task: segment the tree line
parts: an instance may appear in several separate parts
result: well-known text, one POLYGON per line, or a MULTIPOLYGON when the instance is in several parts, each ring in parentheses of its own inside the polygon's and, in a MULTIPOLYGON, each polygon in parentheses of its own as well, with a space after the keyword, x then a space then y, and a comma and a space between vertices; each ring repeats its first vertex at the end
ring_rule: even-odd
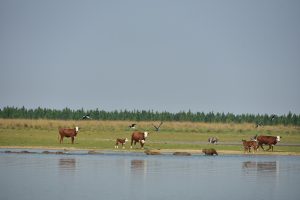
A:
POLYGON ((276 125, 280 124, 287 125, 293 125, 300 126, 300 115, 297 115, 290 112, 284 115, 252 114, 243 114, 221 113, 207 112, 209 113, 199 112, 183 111, 175 113, 165 111, 161 112, 150 110, 135 110, 131 111, 127 110, 122 110, 108 111, 96 109, 92 110, 88 110, 80 109, 74 110, 67 108, 61 110, 44 108, 39 107, 34 109, 28 109, 24 107, 19 108, 17 107, 5 107, 0 110, 0 118, 7 119, 49 119, 72 120, 81 120, 83 116, 89 115, 91 119, 98 120, 118 120, 141 121, 189 121, 193 122, 224 123, 255 123, 257 126, 262 125, 276 125))

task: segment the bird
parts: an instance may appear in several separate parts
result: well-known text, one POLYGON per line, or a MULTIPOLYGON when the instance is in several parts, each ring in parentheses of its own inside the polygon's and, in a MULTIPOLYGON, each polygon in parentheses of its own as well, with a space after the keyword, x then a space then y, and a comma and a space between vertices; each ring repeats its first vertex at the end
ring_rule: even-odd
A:
POLYGON ((135 129, 136 124, 134 123, 130 125, 129 124, 129 128, 135 129))
POLYGON ((162 120, 158 126, 156 126, 153 124, 152 124, 157 132, 158 130, 159 132, 160 127, 163 123, 162 120))
POLYGON ((271 121, 273 121, 275 119, 276 115, 272 114, 274 115, 271 115, 271 121))
POLYGON ((257 127, 262 126, 262 123, 258 122, 256 124, 256 128, 259 128, 257 127))
POLYGON ((88 113, 86 116, 85 114, 82 118, 83 120, 88 119, 92 119, 88 113))
POLYGON ((249 141, 257 141, 257 139, 256 139, 258 135, 257 134, 249 139, 251 140, 249 141))

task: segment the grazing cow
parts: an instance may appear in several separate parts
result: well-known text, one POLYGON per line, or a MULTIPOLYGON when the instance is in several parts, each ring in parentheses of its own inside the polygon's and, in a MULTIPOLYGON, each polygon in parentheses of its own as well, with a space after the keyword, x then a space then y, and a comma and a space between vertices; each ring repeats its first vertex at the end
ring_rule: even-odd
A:
POLYGON ((115 148, 118 148, 118 145, 121 144, 122 144, 122 148, 124 149, 125 148, 124 145, 128 140, 127 138, 123 139, 121 139, 117 138, 116 141, 115 148))
POLYGON ((136 131, 132 133, 131 140, 131 147, 132 149, 133 141, 135 146, 137 142, 140 142, 141 148, 143 148, 145 141, 149 133, 147 132, 142 132, 136 131))
POLYGON ((218 138, 216 137, 210 137, 209 139, 208 137, 208 142, 212 144, 217 144, 218 142, 218 138))
POLYGON ((72 129, 68 128, 59 128, 60 142, 61 143, 63 143, 63 138, 66 137, 71 137, 72 144, 74 144, 74 136, 75 138, 77 134, 79 131, 79 129, 76 125, 76 127, 72 129))
POLYGON ((211 149, 203 149, 202 151, 205 155, 209 155, 213 156, 214 154, 217 155, 218 155, 217 151, 213 148, 209 148, 211 149))
POLYGON ((250 141, 242 140, 244 148, 244 153, 246 153, 246 151, 251 152, 251 148, 253 148, 253 152, 256 151, 257 151, 258 147, 257 141, 250 141))
POLYGON ((273 146, 277 144, 277 142, 279 142, 281 137, 279 136, 257 136, 258 147, 261 147, 264 151, 265 149, 263 148, 263 144, 269 145, 269 149, 267 149, 267 151, 271 149, 272 149, 273 152, 273 146))

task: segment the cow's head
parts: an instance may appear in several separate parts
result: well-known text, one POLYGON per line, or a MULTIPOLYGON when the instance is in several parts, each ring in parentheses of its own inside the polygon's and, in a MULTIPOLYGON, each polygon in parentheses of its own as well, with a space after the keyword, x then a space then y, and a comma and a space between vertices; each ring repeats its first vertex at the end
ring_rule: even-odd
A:
POLYGON ((279 136, 277 136, 276 139, 277 142, 279 142, 281 137, 279 136))
POLYGON ((129 139, 125 138, 125 142, 129 141, 127 140, 129 139))
POLYGON ((76 126, 75 129, 76 133, 79 132, 79 127, 76 126))
POLYGON ((144 132, 144 138, 148 138, 147 137, 149 133, 148 132, 144 132))

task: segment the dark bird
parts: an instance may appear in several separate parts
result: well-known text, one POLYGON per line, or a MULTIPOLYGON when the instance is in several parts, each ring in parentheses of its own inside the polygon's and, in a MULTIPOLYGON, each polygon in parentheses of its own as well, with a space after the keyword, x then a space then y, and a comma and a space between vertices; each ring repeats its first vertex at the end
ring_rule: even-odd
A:
POLYGON ((92 119, 89 114, 85 115, 81 118, 84 120, 88 119, 92 119))
POLYGON ((136 124, 132 124, 128 126, 130 127, 129 128, 135 129, 136 124))
POLYGON ((158 131, 159 131, 160 128, 163 123, 162 120, 158 126, 156 126, 153 124, 152 124, 157 132, 158 131))
POLYGON ((257 127, 262 126, 262 123, 256 123, 256 128, 259 128, 257 127))
POLYGON ((274 115, 271 115, 271 121, 273 121, 275 119, 276 115, 272 114, 274 115))
POLYGON ((256 139, 258 135, 257 134, 249 139, 251 140, 249 141, 257 141, 257 139, 256 139))

